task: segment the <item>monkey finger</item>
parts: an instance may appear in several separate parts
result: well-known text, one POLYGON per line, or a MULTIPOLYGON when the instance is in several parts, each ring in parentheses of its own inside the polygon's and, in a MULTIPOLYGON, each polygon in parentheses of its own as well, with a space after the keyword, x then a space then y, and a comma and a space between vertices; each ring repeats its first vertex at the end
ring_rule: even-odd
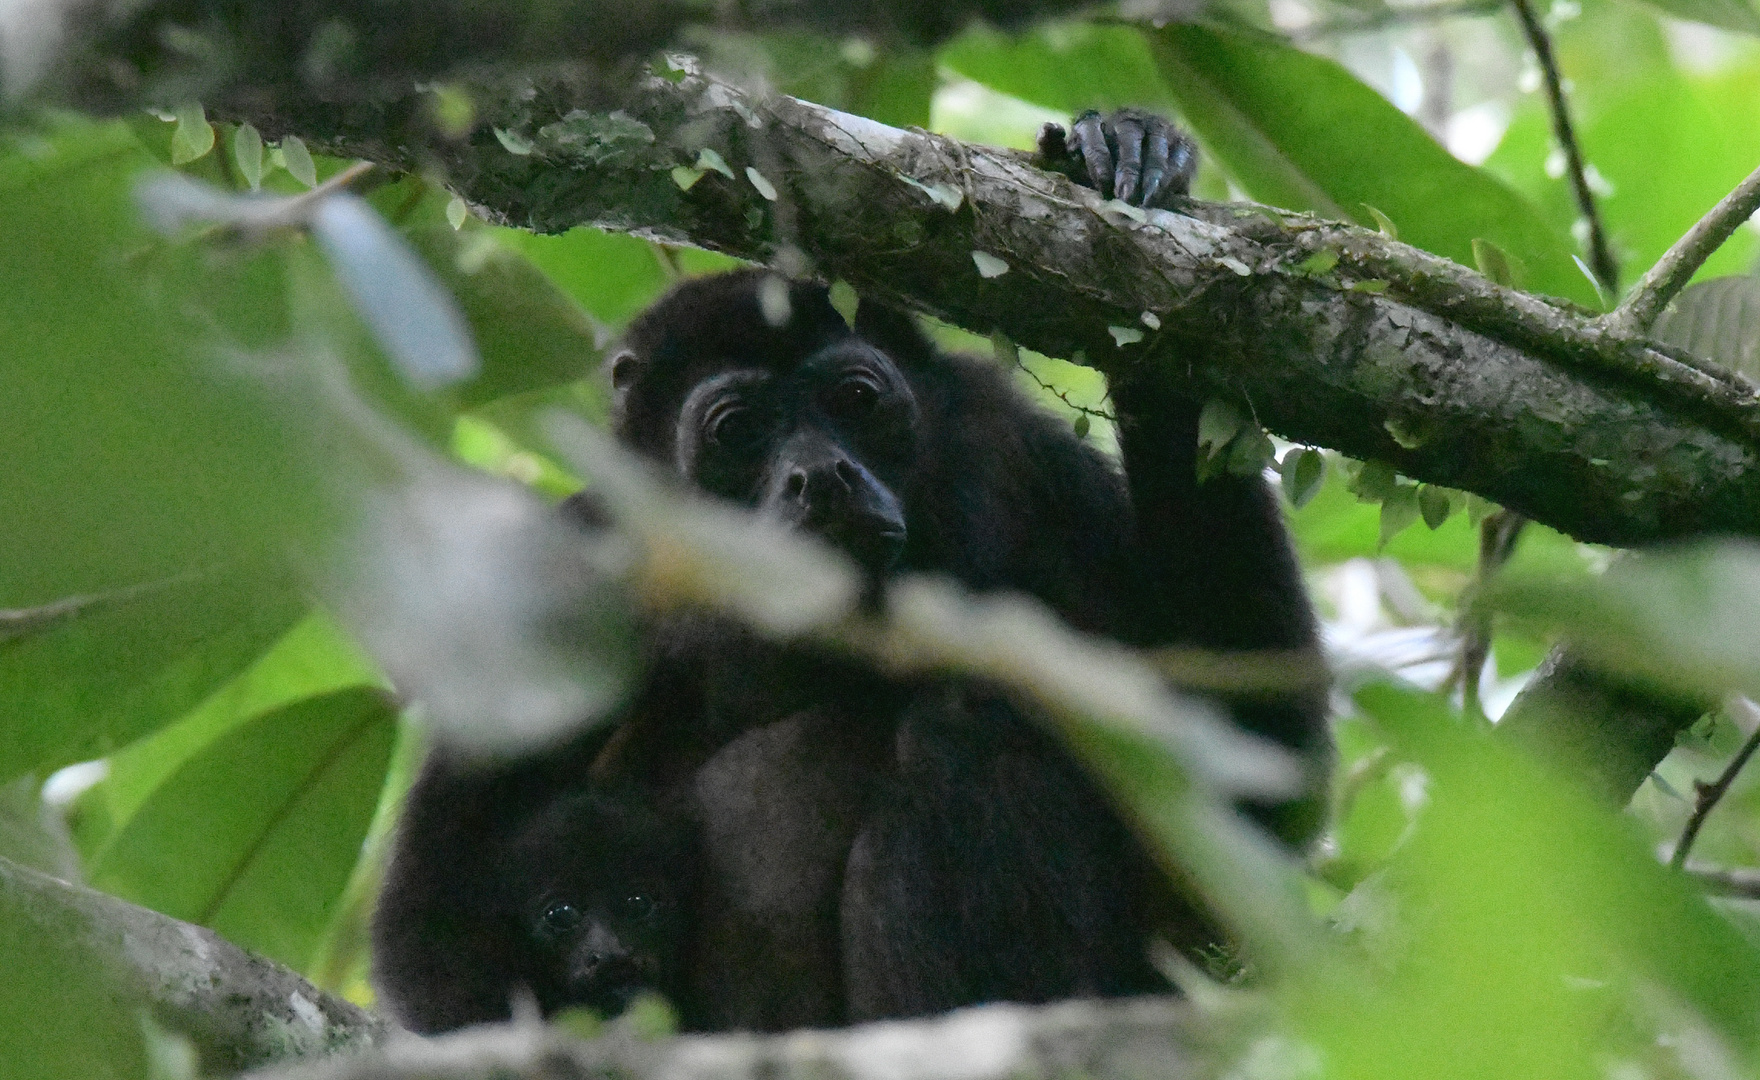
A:
POLYGON ((1085 165, 1091 185, 1105 196, 1110 197, 1113 177, 1112 156, 1102 118, 1098 112, 1090 110, 1076 119, 1072 125, 1075 138, 1075 147, 1079 152, 1085 165))
POLYGON ((1047 122, 1042 126, 1036 141, 1037 149, 1042 162, 1054 165, 1059 165, 1072 154, 1065 128, 1061 125, 1053 122, 1047 122))
POLYGON ((1156 198, 1161 192, 1169 172, 1170 142, 1170 127, 1158 117, 1145 118, 1145 129, 1140 202, 1144 207, 1153 206, 1156 198))
POLYGON ((1115 120, 1114 127, 1117 149, 1117 166, 1114 181, 1115 197, 1127 203, 1133 201, 1144 175, 1144 156, 1145 126, 1143 121, 1136 116, 1120 114, 1115 120))

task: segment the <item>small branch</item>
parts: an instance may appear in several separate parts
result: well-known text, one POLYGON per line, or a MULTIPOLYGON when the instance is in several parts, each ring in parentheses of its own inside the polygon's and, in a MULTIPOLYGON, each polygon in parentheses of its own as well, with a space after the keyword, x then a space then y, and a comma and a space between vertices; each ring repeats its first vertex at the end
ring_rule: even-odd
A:
POLYGON ((1743 867, 1719 867, 1694 864, 1683 867, 1683 872, 1701 884, 1709 894, 1756 900, 1760 900, 1760 869, 1743 867))
MULTIPOLYGON (((1479 696, 1480 677, 1491 649, 1492 631, 1490 614, 1469 603, 1460 629, 1461 641, 1458 665, 1463 697, 1463 707, 1467 716, 1488 727, 1479 696)), ((1477 592, 1510 558, 1528 519, 1517 513, 1505 509, 1489 516, 1480 524, 1480 547, 1475 577, 1468 592, 1477 592)))
POLYGON ((1614 331, 1625 333, 1642 333, 1648 331, 1667 305, 1686 285, 1696 271, 1730 236, 1760 208, 1760 169, 1757 169, 1698 222, 1649 269, 1623 304, 1605 320, 1614 331))
POLYGON ((1737 776, 1760 745, 1760 708, 1747 698, 1732 699, 1730 707, 1732 711, 1740 710, 1756 727, 1714 783, 1697 785, 1697 801, 1693 812, 1683 831, 1670 860, 1671 867, 1678 870, 1684 867, 1688 853, 1706 819, 1732 785, 1737 776))
POLYGON ((1503 8, 1503 0, 1446 0, 1439 2, 1407 7, 1382 6, 1369 15, 1340 18, 1314 24, 1306 28, 1294 31, 1293 36, 1299 41, 1313 41, 1333 37, 1375 32, 1396 27, 1430 24, 1457 18, 1475 18, 1494 14, 1503 8))
POLYGON ((1582 154, 1573 129, 1560 75, 1549 37, 1534 11, 1530 0, 1512 0, 1526 39, 1535 53, 1543 73, 1555 135, 1566 156, 1568 172, 1579 209, 1589 226, 1590 263, 1600 284, 1612 295, 1618 295, 1618 267, 1612 256, 1593 195, 1589 188, 1582 154))

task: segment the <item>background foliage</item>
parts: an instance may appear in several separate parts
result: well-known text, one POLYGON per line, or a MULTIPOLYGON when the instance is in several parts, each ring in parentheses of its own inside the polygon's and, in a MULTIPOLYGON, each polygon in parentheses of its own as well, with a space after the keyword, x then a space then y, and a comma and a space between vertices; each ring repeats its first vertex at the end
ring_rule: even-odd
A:
MULTIPOLYGON (((0 784, 0 853, 209 927, 367 1002, 362 929, 399 795, 420 755, 420 726, 353 633, 354 521, 401 476, 448 457, 559 497, 578 484, 566 463, 546 453, 538 416, 559 407, 602 421, 605 401, 578 332, 604 341, 673 280, 728 265, 723 257, 585 229, 541 237, 479 223, 434 174, 369 183, 368 198, 457 297, 482 360, 476 377, 439 391, 411 389, 409 363, 351 308, 347 259, 298 228, 153 230, 134 196, 140 178, 169 167, 226 189, 299 194, 344 167, 289 139, 274 147, 188 107, 118 122, 39 114, 0 131, 0 462, 0 784)), ((1270 1017, 1241 1038, 1240 1076, 1723 1076, 1760 1067, 1760 906, 1740 897, 1716 897, 1662 863, 1692 808, 1693 782, 1715 776, 1755 721, 1739 707, 1700 722, 1622 813, 1488 738, 1461 696, 1459 629, 1473 601, 1500 605, 1477 695, 1495 720, 1560 633, 1574 632, 1602 663, 1700 694, 1760 694, 1760 553, 1739 544, 1646 557, 1639 572, 1601 577, 1613 554, 1528 525, 1495 593, 1480 589, 1480 519, 1495 508, 1364 465, 1277 444, 1292 526, 1341 678, 1334 824, 1302 874, 1325 944, 1299 963, 1267 966, 1240 989, 1270 1017)), ((1574 261, 1585 241, 1530 53, 1500 6, 1227 0, 1196 26, 1067 21, 1010 35, 977 26, 933 51, 793 34, 702 42, 722 70, 883 121, 1027 147, 1039 123, 1084 108, 1137 104, 1179 116, 1205 147, 1197 191, 1353 220, 1470 265, 1479 240, 1509 253, 1518 285, 1593 306, 1607 303, 1574 261)), ((1547 13, 1606 224, 1627 285, 1760 159, 1760 17, 1742 0, 1556 1, 1547 13)), ((79 972, 49 970, 24 927, 0 925, 0 954, 18 962, 0 999, 0 1058, 33 1075, 139 1075, 133 1020, 90 1007, 79 972)), ((1021 384, 1102 444, 1111 442, 1099 376, 1058 359, 1020 355, 1021 384)), ((1760 867, 1760 785, 1740 777, 1697 841, 1696 858, 1719 867, 1760 867)), ((1751 296, 1756 236, 1745 228, 1701 272, 1726 298, 1751 296)), ((1754 337, 1740 302, 1701 319, 1696 345, 1738 362, 1754 337)), ((1218 457, 1261 437, 1249 420, 1212 421, 1218 457)), ((949 342, 990 351, 988 339, 943 327, 949 342)), ((390 600, 377 625, 421 616, 390 600)))

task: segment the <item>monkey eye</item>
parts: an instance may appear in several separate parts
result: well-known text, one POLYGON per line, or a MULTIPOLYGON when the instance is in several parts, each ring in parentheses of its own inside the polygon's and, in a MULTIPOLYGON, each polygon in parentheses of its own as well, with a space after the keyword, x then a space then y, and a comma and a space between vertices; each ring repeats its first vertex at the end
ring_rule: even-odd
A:
POLYGON ((632 894, 623 901, 624 912, 630 919, 644 920, 652 916, 657 911, 657 902, 652 898, 642 894, 632 894))
POLYGON ((584 917, 580 909, 567 901, 550 904, 540 916, 540 924, 545 931, 554 934, 564 934, 578 926, 584 917))
POLYGON ((861 420, 873 412, 880 399, 880 388, 869 378, 860 374, 846 378, 823 393, 820 403, 825 412, 834 419, 849 421, 861 420))
POLYGON ((728 398, 711 406, 704 420, 704 429, 710 443, 723 449, 736 450, 748 448, 760 440, 763 434, 761 417, 754 408, 728 398))

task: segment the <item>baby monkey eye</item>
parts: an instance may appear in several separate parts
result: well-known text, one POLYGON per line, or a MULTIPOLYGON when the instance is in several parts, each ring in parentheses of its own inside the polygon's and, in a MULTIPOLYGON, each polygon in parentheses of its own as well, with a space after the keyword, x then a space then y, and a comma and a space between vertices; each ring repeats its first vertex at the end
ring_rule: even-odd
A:
POLYGON ((633 919, 642 920, 651 917, 657 910, 657 902, 651 897, 640 894, 634 894, 625 898, 623 905, 626 916, 633 919))
POLYGON ((551 934, 563 934, 577 927, 583 919, 583 914, 579 908, 569 902, 558 902, 546 907, 540 918, 540 923, 543 929, 551 934))
POLYGON ((872 413, 880 400, 880 387, 867 375, 852 375, 827 390, 821 398, 821 406, 827 414, 836 419, 848 421, 860 420, 872 413))

